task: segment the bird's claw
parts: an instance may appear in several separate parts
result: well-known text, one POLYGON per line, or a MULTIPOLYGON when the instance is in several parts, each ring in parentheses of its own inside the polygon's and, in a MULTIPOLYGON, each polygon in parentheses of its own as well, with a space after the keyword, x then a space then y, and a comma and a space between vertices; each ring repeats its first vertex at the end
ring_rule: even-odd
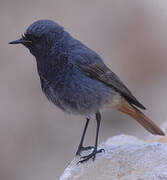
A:
POLYGON ((82 163, 88 161, 91 157, 93 161, 95 160, 97 152, 98 153, 105 152, 105 150, 103 149, 98 149, 100 150, 94 149, 93 152, 88 155, 84 156, 80 158, 81 160, 76 164, 82 163))

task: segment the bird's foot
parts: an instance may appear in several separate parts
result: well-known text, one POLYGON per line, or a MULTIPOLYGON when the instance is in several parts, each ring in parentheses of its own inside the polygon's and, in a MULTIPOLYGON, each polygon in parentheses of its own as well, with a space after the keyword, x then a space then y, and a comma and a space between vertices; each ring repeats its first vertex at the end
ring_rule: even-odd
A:
POLYGON ((82 163, 87 161, 92 158, 93 162, 95 160, 97 152, 98 153, 105 152, 105 151, 106 150, 102 149, 97 150, 95 147, 93 151, 93 152, 88 155, 84 156, 80 158, 81 160, 77 163, 82 163))
POLYGON ((86 147, 80 146, 77 151, 76 154, 76 156, 81 156, 82 151, 89 150, 95 148, 92 146, 88 146, 86 147))

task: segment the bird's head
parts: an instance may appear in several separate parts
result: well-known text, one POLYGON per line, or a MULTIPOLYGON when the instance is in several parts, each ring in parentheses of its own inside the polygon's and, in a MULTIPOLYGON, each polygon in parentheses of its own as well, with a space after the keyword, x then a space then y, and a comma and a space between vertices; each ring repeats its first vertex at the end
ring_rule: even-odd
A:
POLYGON ((57 40, 61 38, 63 30, 63 27, 62 27, 53 21, 49 20, 39 20, 30 25, 20 39, 11 42, 8 44, 21 44, 28 48, 33 55, 36 56, 47 55, 51 50, 51 48, 56 41, 57 40))

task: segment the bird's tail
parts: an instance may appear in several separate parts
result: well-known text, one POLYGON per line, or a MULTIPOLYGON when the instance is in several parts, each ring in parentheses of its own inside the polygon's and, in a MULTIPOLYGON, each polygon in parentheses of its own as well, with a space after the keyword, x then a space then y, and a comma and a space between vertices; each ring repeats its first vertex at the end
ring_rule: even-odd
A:
POLYGON ((122 98, 121 103, 120 102, 118 106, 116 106, 116 109, 126 114, 127 114, 133 118, 139 123, 147 130, 151 133, 155 135, 160 135, 164 136, 165 134, 154 122, 147 117, 139 110, 135 107, 129 104, 126 100, 122 98))

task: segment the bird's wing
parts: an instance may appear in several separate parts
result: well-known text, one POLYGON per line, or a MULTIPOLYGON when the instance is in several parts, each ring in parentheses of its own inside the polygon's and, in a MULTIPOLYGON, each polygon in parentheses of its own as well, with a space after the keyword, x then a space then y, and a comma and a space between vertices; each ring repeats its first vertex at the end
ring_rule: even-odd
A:
POLYGON ((142 109, 146 109, 133 95, 129 90, 122 82, 115 73, 112 72, 105 64, 101 63, 94 63, 92 64, 80 64, 79 66, 84 73, 91 78, 93 78, 102 82, 108 86, 112 87, 116 91, 122 95, 130 104, 135 105, 140 108, 142 109))

